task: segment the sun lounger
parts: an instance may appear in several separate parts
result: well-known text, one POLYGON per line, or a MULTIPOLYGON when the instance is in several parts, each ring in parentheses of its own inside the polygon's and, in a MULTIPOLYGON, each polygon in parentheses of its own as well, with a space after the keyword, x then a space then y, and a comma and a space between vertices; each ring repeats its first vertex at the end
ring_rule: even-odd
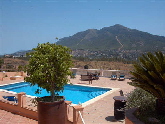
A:
POLYGON ((99 75, 97 74, 92 74, 92 79, 94 80, 98 80, 99 79, 99 75))
POLYGON ((117 79, 117 75, 111 75, 111 80, 116 80, 117 79))
POLYGON ((117 80, 121 81, 125 80, 125 75, 119 75, 119 79, 117 80))
POLYGON ((14 96, 2 96, 3 98, 9 101, 14 101, 16 104, 18 102, 17 98, 14 96))

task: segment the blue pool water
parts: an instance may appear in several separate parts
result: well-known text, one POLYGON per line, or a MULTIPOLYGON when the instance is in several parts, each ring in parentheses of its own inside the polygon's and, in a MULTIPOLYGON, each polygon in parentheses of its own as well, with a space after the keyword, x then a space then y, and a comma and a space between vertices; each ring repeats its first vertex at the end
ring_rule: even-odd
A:
MULTIPOLYGON (((106 88, 91 87, 75 85, 71 85, 67 84, 64 88, 64 90, 63 92, 59 92, 60 97, 61 96, 64 96, 67 101, 73 101, 71 102, 75 104, 82 103, 83 103, 104 93, 111 90, 112 89, 106 88)), ((0 89, 4 89, 9 91, 18 92, 16 93, 24 92, 28 95, 40 97, 44 96, 48 96, 51 94, 49 93, 44 89, 42 89, 41 94, 35 94, 36 89, 38 89, 38 87, 37 85, 33 86, 29 86, 31 85, 27 82, 19 82, 21 83, 9 84, 11 85, 0 86, 0 89)))

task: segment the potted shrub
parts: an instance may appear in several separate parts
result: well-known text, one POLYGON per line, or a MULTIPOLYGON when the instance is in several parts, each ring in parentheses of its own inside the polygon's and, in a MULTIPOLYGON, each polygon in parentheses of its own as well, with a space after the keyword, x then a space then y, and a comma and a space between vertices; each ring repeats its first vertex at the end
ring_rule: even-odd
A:
MULTIPOLYGON (((31 85, 36 85, 36 84, 41 88, 46 89, 50 94, 50 96, 46 96, 42 97, 36 99, 38 104, 38 123, 41 124, 50 124, 55 123, 64 124, 65 122, 65 111, 64 106, 65 108, 64 102, 64 98, 60 96, 59 96, 58 92, 63 91, 63 87, 66 85, 69 80, 68 77, 71 73, 70 68, 72 65, 72 57, 70 53, 71 51, 70 49, 64 46, 53 44, 49 43, 38 44, 37 48, 33 48, 33 52, 29 53, 30 57, 29 63, 26 68, 26 70, 29 76, 25 78, 26 81, 31 83, 31 85)), ((36 92, 36 94, 40 92, 39 88, 36 92)))
POLYGON ((129 84, 135 86, 135 87, 139 87, 148 92, 157 98, 156 103, 156 108, 159 114, 165 114, 165 56, 161 53, 163 52, 155 52, 155 54, 151 54, 150 52, 145 55, 142 55, 142 57, 140 57, 138 62, 134 64, 134 70, 130 72, 133 76, 132 78, 132 82, 129 82, 129 84))

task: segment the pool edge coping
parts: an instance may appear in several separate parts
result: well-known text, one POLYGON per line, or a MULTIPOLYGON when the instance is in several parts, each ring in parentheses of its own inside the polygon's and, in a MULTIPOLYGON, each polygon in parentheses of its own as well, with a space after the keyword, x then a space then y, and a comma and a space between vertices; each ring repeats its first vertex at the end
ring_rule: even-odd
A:
MULTIPOLYGON (((95 86, 80 84, 74 84, 72 85, 83 86, 92 87, 101 88, 110 89, 110 91, 108 91, 105 93, 98 96, 87 101, 83 103, 77 104, 73 104, 72 102, 72 106, 78 105, 82 105, 82 107, 85 107, 93 103, 94 103, 99 100, 107 96, 116 91, 120 89, 121 88, 117 88, 105 87, 95 86)), ((18 93, 15 92, 2 89, 0 89, 0 91, 4 92, 2 91, 4 91, 8 93, 11 93, 16 95, 18 93)), ((7 84, 0 85, 1 86, 3 86, 13 84, 24 82, 25 81, 21 81, 19 82, 15 82, 7 84)), ((36 96, 27 95, 26 93, 26 96, 32 98, 36 98, 36 96)), ((70 84, 69 82, 68 84, 70 84)))
POLYGON ((22 81, 10 83, 5 84, 1 84, 0 86, 5 86, 6 85, 18 83, 22 82, 26 82, 22 80, 22 81))
MULTIPOLYGON (((108 91, 107 92, 96 97, 85 102, 79 105, 83 105, 81 106, 84 107, 85 107, 93 103, 94 103, 99 100, 113 93, 114 92, 119 90, 121 88, 117 88, 105 87, 95 86, 80 84, 73 84, 76 85, 83 86, 94 87, 101 88, 110 89, 112 90, 108 91)), ((77 105, 79 104, 72 104, 74 105, 72 106, 77 105)))

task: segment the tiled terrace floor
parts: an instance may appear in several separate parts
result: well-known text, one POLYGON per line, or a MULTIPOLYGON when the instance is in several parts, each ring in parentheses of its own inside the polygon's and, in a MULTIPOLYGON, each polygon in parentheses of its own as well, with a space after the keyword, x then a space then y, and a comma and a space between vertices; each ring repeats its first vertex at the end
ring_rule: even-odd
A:
MULTIPOLYGON (((38 124, 38 121, 33 120, 19 115, 13 114, 13 113, 2 110, 0 110, 0 124, 38 124)), ((7 80, 5 81, 0 81, 0 85, 5 84, 16 82, 19 82, 23 80, 7 80)))
MULTIPOLYGON (((119 96, 119 90, 118 90, 99 100, 89 105, 84 108, 84 119, 86 123, 87 124, 124 124, 125 122, 114 121, 114 102, 113 97, 115 96, 119 96)), ((100 79, 98 80, 94 80, 92 84, 94 86, 106 87, 117 88, 121 88, 119 89, 123 90, 124 94, 128 93, 134 89, 135 88, 131 86, 126 83, 130 80, 127 79, 124 81, 110 80, 110 78, 100 77, 100 79)), ((13 114, 9 112, 3 111, 5 110, 0 110, 0 124, 37 124, 37 121, 33 120, 17 115, 13 114)), ((84 81, 80 81, 80 75, 76 76, 76 79, 71 79, 71 83, 75 84, 80 83, 78 84, 83 84, 88 85, 88 82, 84 81)), ((0 81, 0 85, 2 84, 11 83, 11 81, 0 81)), ((19 80, 16 81, 19 82, 19 80)), ((13 80, 12 82, 14 82, 13 80)))
POLYGON ((14 114, 13 113, 2 110, 0 110, 0 124, 38 124, 38 122, 34 120, 24 117, 14 114))

